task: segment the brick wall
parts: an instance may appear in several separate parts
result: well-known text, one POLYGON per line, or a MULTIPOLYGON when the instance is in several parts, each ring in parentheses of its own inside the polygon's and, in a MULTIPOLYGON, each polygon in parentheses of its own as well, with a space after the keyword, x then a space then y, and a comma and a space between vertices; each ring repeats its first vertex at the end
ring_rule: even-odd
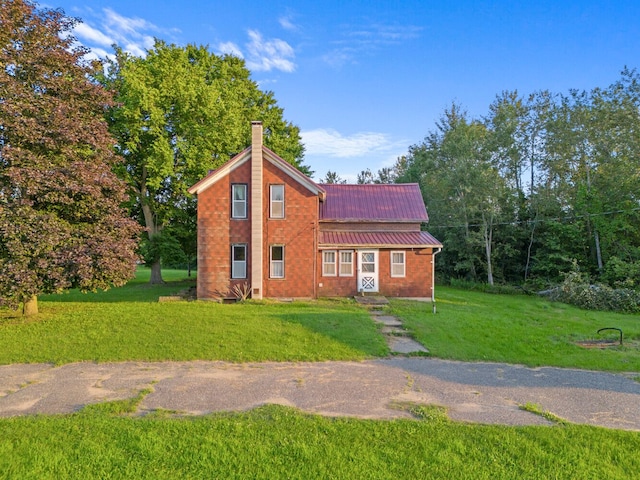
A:
MULTIPOLYGON (((231 296, 230 290, 233 284, 242 284, 251 280, 231 280, 231 244, 238 243, 250 244, 250 194, 248 193, 247 219, 231 219, 231 184, 236 183, 248 183, 250 172, 250 162, 246 162, 234 170, 201 193, 198 197, 198 270, 197 297, 203 299, 208 299, 231 296)), ((247 271, 249 275, 252 260, 248 254, 247 271)))
MULTIPOLYGON (((314 267, 317 227, 318 197, 265 159, 263 174, 263 297, 315 297, 314 267), (285 184, 285 219, 269 219, 270 184, 285 184), (285 245, 285 279, 270 279, 270 245, 285 245)), ((250 186, 251 162, 248 161, 233 170, 200 194, 198 198, 198 279, 197 294, 199 299, 211 299, 230 296, 233 285, 251 284, 251 191, 250 186), (231 219, 231 186, 235 183, 244 183, 248 185, 247 196, 247 219, 231 219), (231 244, 247 243, 247 279, 231 279, 231 244)))
POLYGON ((314 262, 318 221, 318 196, 277 168, 270 161, 265 161, 263 174, 264 190, 263 210, 265 249, 263 254, 264 270, 264 297, 315 297, 314 262), (271 184, 285 184, 284 199, 285 219, 269 219, 269 197, 271 184), (285 259, 284 269, 285 279, 269 279, 270 265, 270 245, 284 245, 285 259))
MULTIPOLYGON (((378 256, 378 269, 379 277, 378 282, 380 294, 392 297, 432 297, 432 248, 425 249, 405 250, 405 277, 391 277, 390 251, 401 251, 403 249, 380 249, 378 256)), ((354 272, 352 277, 330 276, 322 276, 322 252, 318 252, 317 259, 318 282, 323 285, 318 287, 318 297, 347 296, 358 295, 357 282, 357 252, 354 251, 354 272)))
POLYGON ((391 251, 399 251, 400 249, 379 250, 379 290, 382 295, 393 297, 431 297, 432 277, 432 249, 411 250, 405 250, 405 277, 391 277, 391 251))

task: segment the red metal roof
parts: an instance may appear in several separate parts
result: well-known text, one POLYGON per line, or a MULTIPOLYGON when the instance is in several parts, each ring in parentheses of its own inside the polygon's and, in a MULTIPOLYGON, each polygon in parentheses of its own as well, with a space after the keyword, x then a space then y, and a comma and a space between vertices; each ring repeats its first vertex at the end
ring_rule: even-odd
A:
POLYGON ((384 246, 407 247, 417 247, 421 248, 428 247, 442 247, 442 244, 430 234, 424 231, 416 232, 341 232, 328 231, 330 232, 320 232, 319 247, 329 247, 333 246, 340 247, 380 247, 384 246))
POLYGON ((326 191, 325 201, 320 203, 320 220, 349 221, 428 222, 428 217, 419 186, 415 183, 409 184, 365 184, 361 185, 335 184, 323 184, 319 185, 326 191))

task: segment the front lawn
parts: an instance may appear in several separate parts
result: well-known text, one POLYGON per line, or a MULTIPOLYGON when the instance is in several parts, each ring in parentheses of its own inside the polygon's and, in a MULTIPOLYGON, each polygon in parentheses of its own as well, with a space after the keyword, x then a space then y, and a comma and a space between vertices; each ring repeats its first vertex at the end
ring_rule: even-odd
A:
POLYGON ((176 418, 160 413, 145 417, 114 416, 99 408, 89 408, 74 415, 21 417, 0 420, 0 478, 39 479, 155 479, 195 478, 310 479, 314 478, 403 479, 429 478, 454 479, 568 479, 581 478, 614 479, 635 478, 640 470, 640 436, 637 432, 619 431, 579 425, 544 427, 518 427, 475 425, 450 422, 427 409, 415 411, 425 413, 421 420, 380 421, 322 417, 304 414, 289 408, 270 405, 248 412, 189 418, 176 418))
POLYGON ((528 365, 569 367, 598 370, 640 372, 640 315, 634 315, 582 310, 565 304, 550 302, 542 298, 519 295, 497 295, 438 286, 437 291, 437 313, 433 315, 431 304, 408 301, 392 300, 390 312, 402 319, 406 328, 429 349, 432 356, 463 361, 486 361, 528 365), (624 333, 624 346, 601 349, 589 349, 576 345, 578 341, 603 338, 615 340, 618 333, 608 332, 598 335, 597 330, 604 327, 620 327, 624 333))
POLYGON ((180 302, 158 303, 158 298, 189 288, 195 283, 186 279, 186 272, 163 272, 165 277, 174 280, 160 286, 148 285, 148 272, 141 268, 138 278, 125 286, 104 292, 85 294, 74 292, 58 295, 42 296, 39 301, 41 314, 34 318, 22 318, 14 312, 0 310, 0 364, 52 362, 58 364, 80 361, 110 362, 131 360, 150 361, 226 360, 226 362, 356 360, 387 355, 388 349, 383 338, 367 313, 352 301, 282 302, 265 301, 240 304, 220 304, 212 302, 180 302))
MULTIPOLYGON (((350 299, 283 303, 268 300, 235 304, 220 304, 209 302, 188 302, 158 303, 158 297, 173 294, 193 286, 195 279, 188 279, 183 271, 164 271, 168 284, 154 287, 148 284, 148 270, 140 268, 137 278, 124 287, 91 294, 75 292, 40 297, 40 315, 25 320, 13 312, 0 309, 0 364, 50 362, 59 364, 80 361, 109 361, 218 360, 240 362, 287 361, 359 360, 390 355, 385 340, 365 309, 350 299)), ((535 297, 491 294, 439 287, 437 291, 437 314, 432 314, 431 303, 393 300, 387 310, 402 319, 406 328, 437 357, 467 361, 492 361, 539 366, 543 365, 614 371, 640 372, 640 316, 588 311, 535 297), (595 331, 603 327, 620 327, 625 335, 625 346, 605 349, 586 349, 577 345, 576 341, 599 338, 595 331)))

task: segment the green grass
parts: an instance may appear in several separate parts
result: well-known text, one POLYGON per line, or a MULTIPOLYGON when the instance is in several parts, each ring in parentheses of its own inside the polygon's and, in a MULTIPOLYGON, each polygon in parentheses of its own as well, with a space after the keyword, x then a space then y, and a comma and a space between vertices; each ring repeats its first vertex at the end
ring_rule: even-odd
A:
MULTIPOLYGON (((284 303, 269 301, 223 304, 208 302, 184 302, 158 303, 158 297, 177 293, 194 285, 195 278, 188 279, 184 271, 164 270, 166 285, 152 286, 148 284, 149 270, 140 268, 136 279, 125 286, 104 292, 85 294, 74 292, 40 297, 40 315, 25 319, 10 311, 0 311, 0 364, 50 362, 58 364, 80 361, 108 361, 219 360, 232 362, 358 360, 388 355, 389 351, 380 332, 364 308, 347 299, 284 303)), ((438 313, 433 316, 430 303, 392 300, 389 311, 401 318, 413 335, 429 349, 432 356, 465 361, 489 361, 540 366, 544 365, 614 371, 640 372, 640 316, 588 311, 534 297, 491 294, 441 287, 437 289, 438 313), (609 326, 622 328, 625 335, 625 346, 605 349, 586 349, 577 345, 576 341, 597 338, 596 330, 609 326)), ((615 337, 615 333, 607 332, 607 337, 615 337)))
MULTIPOLYGON (((392 300, 390 311, 401 318, 413 335, 429 349, 432 356, 465 361, 487 361, 540 366, 544 365, 598 370, 640 372, 640 315, 631 315, 583 310, 561 303, 554 303, 536 297, 488 294, 442 287, 437 288, 437 315, 432 313, 431 304, 392 300), (623 330, 625 337, 624 346, 604 349, 587 349, 577 345, 576 341, 603 338, 596 333, 601 327, 617 327, 623 330)), ((606 338, 616 339, 616 333, 607 332, 606 338)))
POLYGON ((212 302, 181 302, 157 303, 158 296, 173 294, 194 284, 183 279, 180 272, 165 272, 165 277, 176 281, 160 286, 147 285, 143 269, 140 276, 127 286, 93 294, 72 293, 42 297, 39 302, 41 314, 34 318, 23 318, 10 311, 0 312, 0 364, 49 362, 59 364, 81 361, 107 362, 132 360, 153 361, 223 360, 236 362, 259 361, 296 361, 359 360, 388 354, 388 348, 374 323, 366 312, 352 301, 330 301, 281 303, 265 301, 240 304, 220 304, 212 302))
POLYGON ((249 412, 190 418, 175 418, 165 413, 144 417, 118 416, 95 410, 82 411, 74 415, 22 417, 0 420, 0 478, 40 479, 168 479, 183 478, 268 479, 355 478, 378 479, 453 478, 457 479, 576 478, 616 479, 635 478, 640 470, 640 437, 637 433, 574 425, 547 427, 517 427, 474 425, 451 422, 445 424, 437 417, 423 416, 421 420, 378 421, 322 417, 303 414, 293 409, 270 405, 249 412))

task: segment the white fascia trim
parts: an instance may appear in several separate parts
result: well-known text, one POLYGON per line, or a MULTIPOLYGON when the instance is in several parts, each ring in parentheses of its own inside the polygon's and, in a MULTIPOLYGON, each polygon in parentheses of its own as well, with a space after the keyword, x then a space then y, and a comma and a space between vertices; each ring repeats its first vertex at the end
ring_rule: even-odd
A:
POLYGON ((247 162, 251 157, 250 148, 249 150, 230 161, 199 182, 187 190, 191 194, 199 194, 240 166, 247 162))
POLYGON ((269 150, 265 150, 263 154, 263 158, 267 159, 270 163, 286 174, 291 177, 310 191, 316 195, 323 193, 314 182, 310 180, 307 176, 298 171, 297 169, 278 157, 274 157, 269 150))

